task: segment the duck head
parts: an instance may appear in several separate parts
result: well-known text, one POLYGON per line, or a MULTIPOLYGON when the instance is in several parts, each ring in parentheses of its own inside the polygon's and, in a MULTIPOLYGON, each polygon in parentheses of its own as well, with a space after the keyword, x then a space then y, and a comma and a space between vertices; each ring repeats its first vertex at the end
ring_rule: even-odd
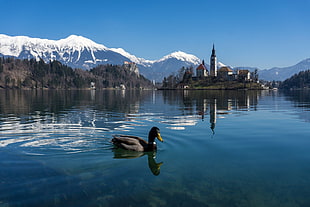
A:
POLYGON ((155 140, 156 137, 159 141, 163 142, 163 140, 160 134, 160 132, 159 128, 155 127, 152 127, 149 133, 148 139, 149 143, 153 143, 155 140))

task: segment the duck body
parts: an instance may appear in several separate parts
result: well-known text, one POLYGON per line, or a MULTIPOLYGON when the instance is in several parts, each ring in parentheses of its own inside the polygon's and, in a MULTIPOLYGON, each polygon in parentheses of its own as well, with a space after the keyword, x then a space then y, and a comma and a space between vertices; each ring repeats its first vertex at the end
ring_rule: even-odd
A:
POLYGON ((128 150, 135 151, 146 152, 151 151, 155 151, 157 150, 157 146, 155 140, 156 137, 159 141, 163 142, 163 139, 161 138, 159 129, 156 127, 154 127, 150 130, 148 138, 148 142, 141 138, 136 136, 124 135, 114 135, 112 141, 112 142, 116 147, 128 150))
POLYGON ((145 151, 149 151, 156 150, 156 144, 149 144, 143 139, 139 137, 126 135, 114 135, 112 141, 112 142, 116 147, 133 151, 138 151, 142 152, 145 151))

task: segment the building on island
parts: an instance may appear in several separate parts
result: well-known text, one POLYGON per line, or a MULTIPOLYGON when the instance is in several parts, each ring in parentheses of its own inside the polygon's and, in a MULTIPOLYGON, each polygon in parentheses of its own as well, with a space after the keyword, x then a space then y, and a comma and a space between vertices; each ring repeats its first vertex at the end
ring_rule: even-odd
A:
POLYGON ((234 75, 233 71, 230 67, 224 66, 220 68, 217 72, 218 77, 224 80, 234 80, 234 75))
POLYGON ((237 74, 238 80, 244 81, 248 81, 251 80, 251 74, 249 70, 237 70, 237 74))
POLYGON ((219 79, 223 81, 252 81, 258 79, 258 77, 253 77, 256 75, 248 70, 244 69, 243 70, 239 69, 234 70, 230 67, 229 66, 225 66, 221 67, 218 69, 217 57, 216 56, 214 43, 213 45, 212 52, 210 58, 210 62, 209 71, 203 60, 201 64, 196 68, 196 76, 191 78, 194 80, 194 81, 204 79, 205 77, 209 77, 213 78, 217 77, 219 79))
POLYGON ((193 80, 193 81, 213 79, 213 80, 228 81, 251 82, 255 81, 258 82, 258 77, 257 72, 252 72, 252 74, 249 70, 243 69, 233 68, 229 66, 225 66, 219 67, 223 64, 218 64, 217 61, 217 57, 216 57, 214 44, 213 43, 212 51, 210 59, 210 66, 205 65, 205 63, 203 59, 202 62, 196 69, 196 76, 192 76, 192 72, 186 71, 184 76, 183 79, 186 80, 183 84, 187 84, 189 79, 193 80))
POLYGON ((213 43, 212 55, 211 53, 210 62, 210 73, 208 70, 204 62, 204 59, 202 62, 196 69, 196 75, 195 79, 199 79, 210 76, 212 77, 216 77, 217 75, 217 59, 216 57, 214 44, 213 43))
POLYGON ((212 77, 216 77, 217 75, 217 58, 215 52, 214 44, 213 43, 212 55, 211 53, 210 62, 210 76, 212 77))
POLYGON ((91 82, 90 85, 90 89, 95 90, 96 89, 95 84, 95 82, 91 82))
POLYGON ((196 68, 196 75, 198 79, 200 79, 208 76, 208 71, 204 63, 204 59, 201 64, 196 68))

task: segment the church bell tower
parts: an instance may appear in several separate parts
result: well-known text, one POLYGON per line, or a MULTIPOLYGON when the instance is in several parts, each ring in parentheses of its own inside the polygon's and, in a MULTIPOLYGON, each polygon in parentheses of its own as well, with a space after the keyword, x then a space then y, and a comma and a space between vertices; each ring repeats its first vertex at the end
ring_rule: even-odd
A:
POLYGON ((210 76, 212 77, 216 77, 217 75, 217 58, 216 58, 214 45, 213 43, 212 55, 211 53, 210 62, 210 76))

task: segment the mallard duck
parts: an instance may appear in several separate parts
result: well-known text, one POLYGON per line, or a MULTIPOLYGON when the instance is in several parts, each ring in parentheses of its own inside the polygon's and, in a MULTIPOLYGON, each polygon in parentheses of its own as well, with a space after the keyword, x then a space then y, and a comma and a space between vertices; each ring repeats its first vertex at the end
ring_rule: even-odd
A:
POLYGON ((149 132, 148 138, 148 142, 141 138, 136 136, 124 135, 113 135, 112 143, 118 148, 122 148, 127 150, 144 152, 151 151, 155 151, 157 148, 156 141, 155 143, 155 139, 156 137, 159 141, 163 142, 163 140, 160 134, 160 130, 156 127, 152 127, 150 131, 149 132))

